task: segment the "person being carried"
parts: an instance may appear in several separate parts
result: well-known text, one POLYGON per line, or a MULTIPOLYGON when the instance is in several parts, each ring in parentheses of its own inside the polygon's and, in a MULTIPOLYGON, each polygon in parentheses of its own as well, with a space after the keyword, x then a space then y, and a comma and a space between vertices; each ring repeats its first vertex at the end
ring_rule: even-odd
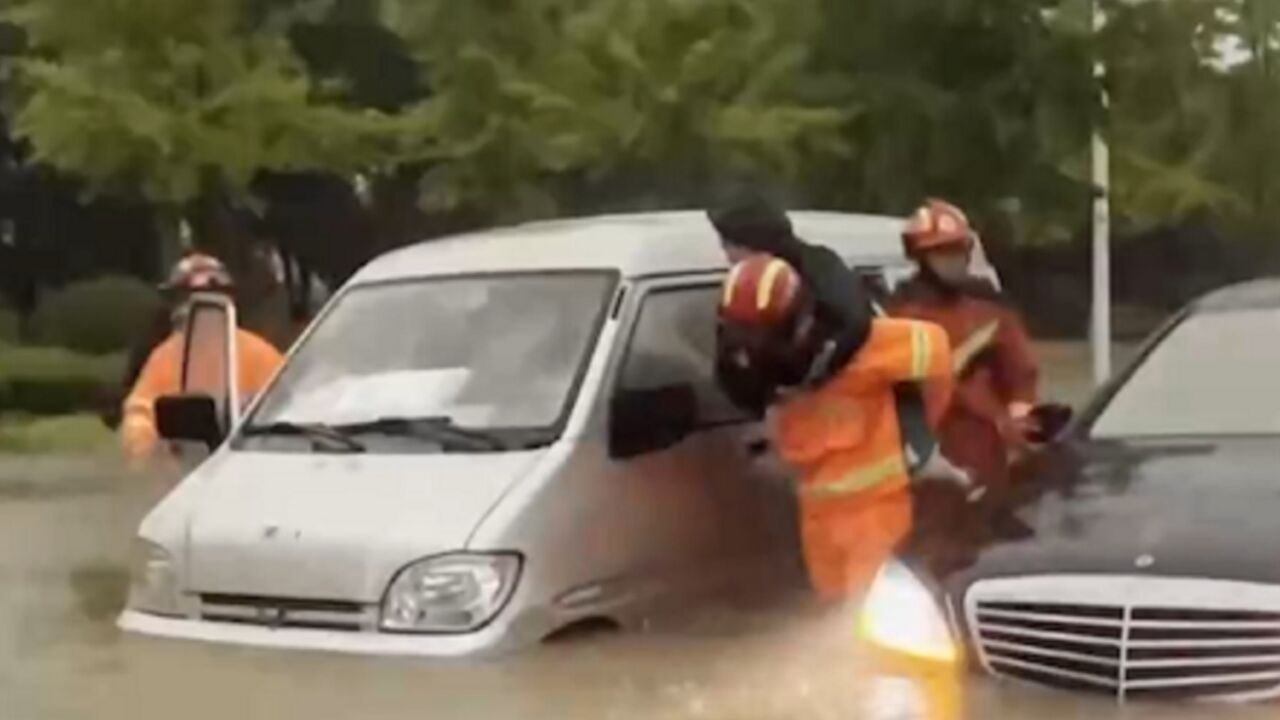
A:
MULTIPOLYGON (((895 386, 905 383, 919 386, 928 424, 935 424, 946 411, 951 391, 952 357, 944 330, 932 323, 869 317, 863 340, 840 350, 840 343, 849 341, 848 329, 833 323, 798 270, 780 258, 756 253, 734 264, 725 282, 719 308, 717 376, 726 391, 767 406, 772 437, 781 456, 801 471, 800 522, 804 558, 813 587, 823 599, 840 599, 861 593, 912 527, 911 464, 900 427, 895 386), (744 385, 753 388, 742 396, 744 385)), ((961 484, 968 482, 962 475, 946 476, 961 484)))
POLYGON ((786 262, 803 281, 814 312, 831 334, 833 340, 831 363, 838 366, 848 361, 869 336, 873 314, 869 298, 858 278, 835 252, 826 247, 805 242, 797 237, 786 213, 762 194, 752 189, 740 188, 717 207, 708 211, 708 218, 718 235, 730 263, 736 263, 758 254, 773 256, 786 262))
MULTIPOLYGON (((191 298, 196 293, 230 294, 234 288, 231 275, 220 261, 210 255, 190 254, 176 264, 162 288, 170 298, 172 329, 168 337, 150 352, 123 404, 120 434, 123 451, 132 464, 142 464, 154 456, 159 443, 154 404, 158 398, 183 392, 182 378, 187 341, 182 330, 191 298)), ((236 335, 236 369, 239 397, 246 403, 263 389, 283 362, 282 354, 268 342, 250 331, 238 329, 236 335)), ((192 348, 191 352, 202 352, 202 348, 192 348)))

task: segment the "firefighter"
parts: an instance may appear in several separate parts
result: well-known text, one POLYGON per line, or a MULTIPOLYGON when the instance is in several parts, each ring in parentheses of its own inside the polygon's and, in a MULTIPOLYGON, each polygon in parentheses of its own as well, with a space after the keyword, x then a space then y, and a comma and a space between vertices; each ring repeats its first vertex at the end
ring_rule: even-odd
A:
POLYGON ((779 258, 756 253, 735 264, 725 282, 719 310, 717 376, 727 390, 749 386, 748 396, 769 406, 769 424, 778 453, 801 471, 800 522, 804 558, 814 590, 824 599, 840 599, 863 591, 880 567, 908 533, 912 525, 911 462, 904 448, 894 388, 903 383, 919 384, 928 419, 935 423, 945 411, 951 392, 951 353, 944 331, 931 323, 883 318, 869 321, 866 337, 848 357, 832 363, 842 333, 832 329, 797 270, 779 258))
POLYGON ((941 200, 929 200, 909 219, 903 234, 905 253, 918 265, 918 273, 896 290, 886 305, 890 315, 934 322, 945 329, 953 349, 956 380, 955 397, 938 430, 944 454, 967 471, 993 495, 1003 495, 1008 489, 1011 462, 1026 448, 1028 438, 1036 429, 1032 412, 1037 402, 1038 369, 1021 317, 987 281, 970 276, 969 269, 977 238, 966 215, 957 207, 941 200))
MULTIPOLYGON (((153 456, 159 443, 154 407, 157 398, 182 392, 182 377, 186 341, 181 331, 191 295, 196 292, 230 294, 234 286, 230 274, 219 260, 207 255, 195 253, 187 256, 176 264, 162 288, 171 298, 171 330, 166 339, 151 351, 123 405, 120 433, 124 453, 133 464, 141 464, 153 456)), ((282 354, 267 341, 247 330, 238 329, 236 336, 236 373, 240 397, 245 403, 262 390, 282 363, 282 354)), ((202 352, 198 347, 191 352, 202 352)))
MULTIPOLYGON (((874 291, 830 248, 805 242, 797 237, 787 214, 755 189, 740 187, 718 207, 708 212, 708 218, 719 236, 729 262, 734 263, 762 253, 784 260, 799 276, 805 287, 815 315, 832 341, 830 355, 823 360, 829 367, 840 368, 852 360, 855 352, 867 339, 876 310, 873 304, 874 291)), ((896 412, 912 475, 918 479, 934 477, 950 485, 968 483, 963 473, 945 458, 927 417, 921 389, 917 383, 905 382, 894 386, 896 412)), ((752 374, 749 368, 721 374, 724 390, 739 407, 758 416, 764 411, 767 380, 752 374)), ((966 493, 966 500, 977 500, 982 490, 973 488, 966 493)))

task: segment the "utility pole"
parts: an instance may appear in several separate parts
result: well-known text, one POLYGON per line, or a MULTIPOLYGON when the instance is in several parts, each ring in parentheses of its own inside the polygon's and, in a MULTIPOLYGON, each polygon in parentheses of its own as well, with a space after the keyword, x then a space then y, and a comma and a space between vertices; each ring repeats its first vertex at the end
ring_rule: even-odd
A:
MULTIPOLYGON (((1094 384, 1100 385, 1111 376, 1111 338, 1110 201, 1110 167, 1109 146, 1102 128, 1095 124, 1092 137, 1092 300, 1091 341, 1094 384)), ((1090 0, 1095 55, 1093 73, 1101 98, 1101 105, 1104 112, 1108 109, 1109 101, 1103 84, 1106 72, 1098 42, 1105 23, 1099 0, 1090 0)))

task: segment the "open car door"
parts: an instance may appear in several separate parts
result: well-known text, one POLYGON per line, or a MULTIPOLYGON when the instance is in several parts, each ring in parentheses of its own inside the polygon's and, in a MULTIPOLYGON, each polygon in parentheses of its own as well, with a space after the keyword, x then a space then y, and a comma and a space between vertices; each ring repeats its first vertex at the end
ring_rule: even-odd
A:
POLYGON ((212 294, 206 295, 200 294, 191 299, 183 330, 184 343, 181 377, 181 392, 186 395, 203 394, 214 399, 222 431, 226 432, 238 421, 240 410, 236 377, 238 376, 236 344, 237 317, 234 303, 224 296, 212 294))
MULTIPOLYGON (((231 299, 219 294, 196 294, 189 302, 189 311, 182 327, 183 345, 180 392, 184 396, 203 395, 213 399, 221 435, 225 436, 238 422, 241 410, 239 394, 236 339, 237 319, 235 305, 231 299)), ((208 454, 208 448, 196 444, 184 443, 179 453, 183 464, 190 468, 208 454)))

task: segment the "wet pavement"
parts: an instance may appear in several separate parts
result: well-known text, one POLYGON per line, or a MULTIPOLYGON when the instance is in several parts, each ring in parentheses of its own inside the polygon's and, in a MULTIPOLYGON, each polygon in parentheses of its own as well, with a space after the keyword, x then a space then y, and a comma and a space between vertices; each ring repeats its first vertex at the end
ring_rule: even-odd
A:
MULTIPOLYGON (((131 476, 105 460, 36 460, 0 457, 0 720, 282 720, 386 720, 438 718, 487 720, 491 718, 753 720, 802 718, 851 720, 869 716, 864 710, 881 689, 853 644, 848 614, 721 609, 651 633, 615 636, 543 648, 508 660, 466 665, 440 665, 421 661, 264 651, 123 637, 112 625, 125 594, 127 544, 145 508, 165 490, 163 481, 131 476)), ((974 718, 1118 718, 1174 720, 1253 720, 1280 716, 1280 706, 1162 705, 1118 706, 1109 699, 1008 685, 977 678, 964 682, 966 714, 974 718)))

